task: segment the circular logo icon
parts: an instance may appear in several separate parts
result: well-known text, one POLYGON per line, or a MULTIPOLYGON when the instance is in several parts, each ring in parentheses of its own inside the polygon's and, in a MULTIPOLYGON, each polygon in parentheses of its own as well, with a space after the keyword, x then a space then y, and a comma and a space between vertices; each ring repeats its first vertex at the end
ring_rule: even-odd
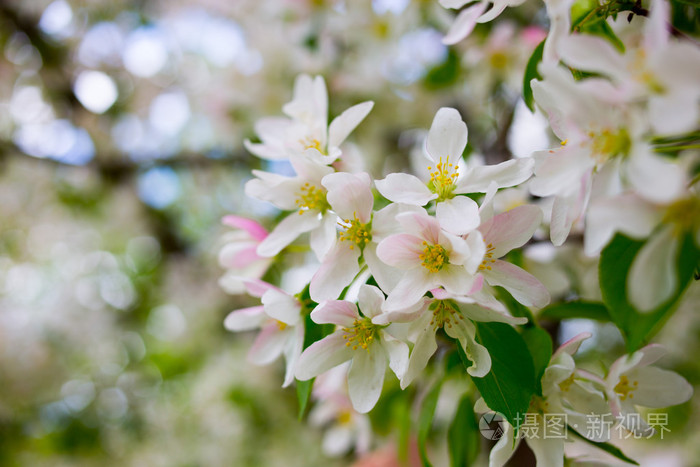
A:
POLYGON ((487 412, 479 419, 479 428, 481 435, 487 439, 495 441, 500 439, 503 435, 505 431, 505 418, 500 412, 487 412))

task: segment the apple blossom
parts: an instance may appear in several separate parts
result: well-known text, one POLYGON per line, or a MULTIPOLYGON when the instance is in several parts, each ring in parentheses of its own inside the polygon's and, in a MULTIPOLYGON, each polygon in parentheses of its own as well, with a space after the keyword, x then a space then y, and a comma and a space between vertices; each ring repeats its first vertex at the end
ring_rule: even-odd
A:
POLYGON ((321 324, 327 323, 339 326, 337 331, 308 347, 301 355, 296 366, 296 378, 300 380, 308 380, 348 360, 352 361, 348 374, 348 391, 354 409, 364 414, 373 408, 380 396, 387 364, 400 379, 405 371, 408 359, 408 348, 406 344, 394 338, 386 332, 385 327, 372 324, 372 318, 380 313, 384 302, 384 294, 374 286, 364 285, 360 289, 358 301, 362 316, 358 312, 357 305, 343 300, 332 300, 321 303, 311 313, 311 317, 314 322, 321 324))

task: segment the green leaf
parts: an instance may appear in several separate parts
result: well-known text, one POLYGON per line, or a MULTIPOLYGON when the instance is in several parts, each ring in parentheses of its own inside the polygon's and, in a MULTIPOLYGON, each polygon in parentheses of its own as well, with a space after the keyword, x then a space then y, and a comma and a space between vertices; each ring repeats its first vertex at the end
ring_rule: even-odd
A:
POLYGON ((450 460, 450 466, 455 467, 467 466, 473 464, 479 452, 480 442, 478 425, 473 408, 474 403, 469 395, 465 394, 460 401, 454 418, 448 429, 447 437, 450 460))
POLYGON ((522 332, 522 336, 532 357, 535 371, 535 388, 538 395, 542 395, 541 380, 545 370, 548 365, 552 355, 553 347, 552 339, 547 331, 539 327, 533 326, 532 327, 524 328, 522 332))
POLYGON ((634 352, 648 343, 651 338, 663 325, 676 309, 683 293, 692 279, 694 271, 700 259, 700 251, 695 245, 691 235, 687 235, 682 239, 679 251, 676 270, 678 285, 671 297, 657 308, 646 313, 641 313, 628 301, 626 293, 627 277, 634 258, 646 242, 631 239, 618 233, 602 252, 599 267, 599 279, 603 299, 612 320, 621 331, 625 338, 628 352, 634 352))
POLYGON ((543 40, 535 49, 532 54, 527 63, 523 79, 523 99, 528 108, 534 113, 534 98, 531 83, 532 79, 542 79, 537 70, 537 66, 542 60, 544 45, 545 41, 543 40))
POLYGON ((300 421, 304 418, 310 397, 314 381, 314 378, 309 380, 303 381, 296 380, 296 389, 298 402, 299 406, 298 417, 300 421))
MULTIPOLYGON (((334 329, 334 325, 330 324, 318 324, 313 321, 308 313, 304 318, 304 326, 305 328, 303 349, 305 349, 315 342, 323 338, 332 333, 334 329)), ((306 412, 313 385, 314 379, 303 381, 296 380, 297 397, 299 404, 299 419, 302 420, 306 412)))
POLYGON ((431 464, 427 456, 426 445, 427 439, 430 432, 435 411, 442 384, 442 379, 439 379, 424 398, 419 416, 417 437, 419 453, 423 464, 426 467, 431 467, 431 464))
POLYGON ((451 48, 448 49, 448 54, 444 62, 430 69, 426 74, 424 80, 425 87, 432 90, 440 89, 448 87, 454 84, 458 81, 460 73, 460 56, 456 51, 451 48))
POLYGON ((477 323, 477 341, 487 348, 491 356, 492 364, 490 372, 482 378, 472 378, 480 393, 489 407, 493 410, 502 413, 515 428, 516 433, 536 389, 535 370, 532 357, 525 342, 520 334, 509 325, 501 323, 481 323, 477 323))
POLYGON ((596 447, 621 460, 630 464, 639 465, 636 461, 626 456, 620 449, 613 445, 609 443, 605 442, 596 442, 589 439, 585 437, 579 433, 570 426, 568 426, 568 432, 572 433, 575 436, 591 445, 596 447))
POLYGON ((539 314, 539 318, 559 321, 565 319, 574 319, 578 318, 589 319, 608 323, 611 319, 607 309, 603 303, 597 302, 592 302, 580 300, 553 304, 541 310, 539 314))

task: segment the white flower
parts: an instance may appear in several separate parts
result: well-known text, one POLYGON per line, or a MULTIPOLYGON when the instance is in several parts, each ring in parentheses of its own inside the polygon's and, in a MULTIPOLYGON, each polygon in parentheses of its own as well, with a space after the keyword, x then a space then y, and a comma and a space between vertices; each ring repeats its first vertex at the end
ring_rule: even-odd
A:
POLYGON ((307 74, 298 75, 295 83, 293 100, 283 106, 283 111, 290 118, 279 117, 263 118, 256 123, 255 130, 263 143, 253 143, 248 140, 244 142, 247 149, 254 154, 264 159, 286 159, 292 155, 306 152, 308 156, 327 164, 332 162, 341 155, 340 145, 354 129, 366 116, 373 107, 373 102, 369 101, 351 107, 337 117, 328 126, 328 100, 326 86, 323 77, 319 76, 312 78, 307 74))
POLYGON ((380 396, 385 375, 387 364, 400 379, 406 369, 408 358, 408 346, 387 334, 383 327, 372 323, 372 318, 380 313, 385 298, 380 290, 373 286, 363 285, 360 289, 358 300, 363 315, 359 315, 356 304, 342 300, 327 301, 322 303, 311 312, 312 321, 321 324, 328 323, 340 326, 337 331, 308 347, 299 358, 296 368, 296 377, 300 380, 308 380, 348 360, 352 361, 348 375, 348 391, 354 409, 364 414, 373 408, 380 396))
POLYGON ((257 329, 261 330, 248 354, 249 360, 255 364, 262 365, 268 364, 277 359, 280 355, 284 355, 286 362, 286 370, 283 388, 288 386, 294 381, 294 369, 298 358, 302 351, 304 338, 304 328, 301 312, 302 306, 296 297, 290 295, 278 288, 260 280, 243 280, 249 295, 261 298, 262 305, 236 310, 228 314, 224 321, 225 328, 230 331, 247 331, 257 329))
POLYGON ((535 175, 530 182, 530 192, 537 196, 554 196, 550 227, 552 242, 557 246, 562 244, 568 235, 573 223, 584 213, 591 191, 591 185, 596 183, 598 195, 619 191, 624 182, 638 194, 651 202, 663 203, 678 197, 683 190, 684 173, 680 167, 654 154, 648 143, 642 140, 646 127, 632 109, 612 105, 596 97, 596 90, 603 80, 590 80, 575 82, 570 73, 562 68, 542 63, 540 70, 545 79, 541 81, 532 81, 532 87, 537 103, 547 111, 553 131, 562 141, 562 145, 558 148, 533 154, 536 160, 535 175))
POLYGON ((304 154, 290 156, 290 161, 297 174, 297 177, 287 177, 272 173, 254 170, 255 178, 246 183, 245 192, 249 196, 270 202, 283 210, 291 210, 295 211, 280 222, 258 247, 257 252, 260 256, 271 257, 276 255, 304 232, 311 232, 310 245, 320 260, 335 242, 335 215, 329 212, 330 206, 326 198, 327 191, 321 182, 324 176, 334 172, 333 168, 318 162, 304 154))
POLYGON ((407 308, 417 303, 428 290, 440 287, 455 295, 465 295, 472 287, 478 267, 481 263, 485 252, 485 245, 480 233, 476 231, 465 240, 442 229, 439 221, 422 211, 403 213, 396 217, 405 233, 391 235, 383 240, 377 247, 377 256, 384 262, 403 271, 402 277, 394 289, 390 292, 385 305, 385 311, 393 311, 407 308))
POLYGON ((654 430, 641 421, 641 425, 630 425, 630 420, 637 420, 637 417, 629 417, 628 414, 636 414, 635 405, 653 408, 662 408, 683 403, 690 399, 693 393, 693 388, 683 377, 674 372, 650 366, 665 354, 664 348, 657 344, 651 344, 631 354, 621 357, 612 364, 608 375, 605 379, 605 390, 613 415, 619 419, 625 428, 633 432, 648 434, 654 430))
MULTIPOLYGON (((554 353, 542 379, 542 397, 534 395, 520 431, 521 436, 513 443, 513 427, 504 421, 505 429, 503 435, 492 449, 489 458, 489 467, 499 467, 505 464, 515 451, 523 437, 535 455, 539 467, 563 467, 565 438, 558 436, 546 436, 548 427, 545 415, 564 424, 581 427, 581 434, 594 441, 604 441, 609 439, 609 432, 583 431, 590 417, 594 416, 603 417, 609 413, 603 394, 593 388, 588 381, 578 375, 572 355, 577 351, 582 341, 592 336, 588 333, 583 333, 566 342, 554 353)), ((476 411, 487 411, 486 403, 480 398, 475 407, 476 411)), ((566 428, 562 426, 562 433, 566 433, 566 428)))
POLYGON ((310 285, 310 296, 316 302, 337 298, 344 288, 349 285, 360 270, 359 260, 363 259, 369 267, 375 279, 383 290, 391 290, 398 281, 397 272, 379 260, 376 253, 377 245, 383 238, 398 230, 398 224, 395 219, 397 214, 407 209, 396 204, 392 204, 373 214, 374 197, 371 188, 371 180, 367 173, 352 174, 339 172, 325 176, 322 181, 323 186, 328 189, 327 199, 333 211, 339 216, 341 231, 337 242, 323 258, 321 266, 312 279, 310 285))
POLYGON ((531 175, 534 161, 528 158, 508 161, 496 165, 475 167, 464 173, 460 173, 459 166, 468 139, 468 129, 457 110, 450 108, 440 108, 436 114, 426 140, 427 153, 435 165, 429 183, 425 184, 417 177, 409 174, 397 173, 388 175, 385 179, 376 181, 377 188, 383 196, 394 202, 423 206, 433 200, 437 202, 436 215, 444 229, 456 235, 463 235, 473 230, 479 225, 477 204, 471 198, 456 195, 469 193, 486 192, 490 184, 495 184, 496 188, 512 186, 527 180, 531 175))
MULTIPOLYGON (((410 309, 384 313, 372 319, 375 324, 410 322, 408 337, 414 344, 410 357, 407 371, 401 380, 402 389, 406 387, 422 372, 437 349, 436 336, 437 329, 442 328, 448 336, 458 340, 466 355, 473 364, 466 370, 472 377, 484 377, 491 369, 491 359, 487 349, 475 341, 476 329, 472 321, 491 322, 501 322, 511 324, 526 324, 527 318, 515 318, 503 312, 495 310, 469 296, 454 296, 441 289, 431 289, 432 298, 425 297, 418 305, 410 309)), ((474 289, 480 288, 482 282, 476 281, 474 289)))
POLYGON ((649 18, 645 23, 643 40, 635 47, 627 46, 624 54, 615 49, 609 41, 597 36, 581 34, 562 38, 557 46, 562 60, 576 69, 594 72, 610 77, 615 88, 611 90, 610 99, 629 101, 648 100, 648 115, 654 130, 660 134, 684 133, 696 129, 700 115, 700 85, 698 81, 700 74, 700 49, 689 41, 674 41, 669 36, 669 2, 661 0, 652 0, 649 18))
POLYGON ((600 197, 591 203, 586 219, 586 230, 585 243, 586 253, 591 255, 599 252, 608 242, 617 231, 638 239, 649 238, 632 262, 627 280, 627 295, 631 303, 641 312, 647 312, 653 310, 670 298, 678 286, 678 281, 676 264, 682 240, 689 233, 700 247, 700 198, 694 190, 690 190, 667 204, 651 203, 632 193, 625 193, 611 197, 600 197))

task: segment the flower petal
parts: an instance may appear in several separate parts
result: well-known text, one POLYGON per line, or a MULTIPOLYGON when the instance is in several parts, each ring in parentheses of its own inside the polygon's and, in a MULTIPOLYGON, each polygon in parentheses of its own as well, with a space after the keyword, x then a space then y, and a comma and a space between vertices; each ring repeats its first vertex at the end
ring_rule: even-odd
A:
POLYGON ((388 293, 392 291, 401 278, 403 271, 388 265, 379 259, 377 255, 377 244, 371 242, 365 246, 363 253, 363 257, 372 275, 379 286, 382 290, 388 293))
POLYGON ((494 216, 479 227, 479 231, 483 234, 484 242, 493 247, 492 256, 495 258, 500 258, 513 249, 521 247, 531 238, 535 231, 540 225, 543 215, 541 208, 533 205, 522 205, 503 213, 494 216))
POLYGON ((369 222, 374 202, 370 184, 371 184, 370 176, 365 172, 354 174, 342 172, 337 172, 325 176, 322 181, 323 186, 328 189, 327 200, 333 209, 342 219, 351 220, 356 217, 363 223, 369 222))
POLYGON ((610 42, 590 34, 573 34, 559 40, 558 49, 563 61, 573 68, 584 71, 601 73, 610 77, 619 83, 626 81, 629 77, 629 73, 625 67, 626 63, 623 56, 614 48, 610 42))
POLYGON ((415 378, 422 374, 428 362, 437 349, 437 345, 435 331, 433 327, 429 325, 420 334, 411 352, 407 369, 400 382, 401 389, 408 387, 415 378))
POLYGON ((626 374, 631 384, 639 383, 634 390, 630 392, 631 401, 635 404, 652 408, 662 408, 684 403, 692 397, 693 389, 691 385, 681 376, 675 372, 666 370, 651 366, 636 368, 626 374))
POLYGON ((669 203, 682 195, 685 185, 685 175, 683 170, 677 165, 663 158, 652 153, 650 147, 640 144, 636 148, 627 165, 627 173, 630 182, 641 196, 654 203, 669 203))
POLYGON ((526 441, 528 445, 532 450, 536 458, 537 465, 551 467, 563 467, 564 463, 564 439, 543 436, 541 437, 528 437, 526 441))
POLYGON ((273 322, 264 326, 256 338, 248 353, 248 360, 257 365, 266 365, 277 359, 283 352, 286 341, 289 336, 289 332, 281 331, 277 323, 273 322))
MULTIPOLYGON (((487 6, 487 2, 478 2, 473 5, 461 11, 457 16, 442 41, 444 44, 449 45, 455 44, 468 36, 473 30, 477 23, 477 19, 481 16, 487 6)), ((467 3, 460 0, 458 3, 467 3)))
POLYGON ((428 276, 428 271, 423 268, 416 268, 407 271, 404 275, 401 280, 387 298, 384 305, 384 311, 396 311, 408 308, 417 303, 426 292, 437 285, 428 276))
POLYGON ((652 236, 637 254, 632 263, 627 280, 627 294, 630 301, 640 312, 648 312, 654 309, 670 298, 678 283, 675 267, 676 259, 678 255, 679 239, 674 233, 672 226, 667 226, 661 231, 652 236))
POLYGON ((500 322, 515 325, 522 325, 527 323, 527 318, 518 317, 514 317, 504 313, 474 304, 460 304, 459 308, 463 315, 472 321, 485 322, 500 322))
POLYGON ((436 216, 440 223, 440 226, 447 231, 456 235, 465 235, 478 227, 480 223, 479 209, 477 203, 470 198, 465 196, 458 196, 444 201, 437 204, 436 211, 436 216))
POLYGON ((249 233, 252 238, 261 242, 268 234, 267 230, 259 223, 251 219, 234 215, 227 215, 222 218, 222 223, 227 226, 243 230, 249 233))
POLYGON ((501 188, 514 186, 520 184, 531 177, 535 165, 534 160, 529 158, 514 159, 494 165, 477 166, 468 171, 466 175, 457 181, 457 187, 454 193, 484 193, 488 191, 491 184, 494 183, 496 188, 501 188))
POLYGON ((367 413, 375 406, 381 394, 386 368, 386 357, 382 347, 375 344, 367 350, 360 349, 359 351, 355 351, 350 369, 348 375, 348 392, 354 409, 360 413, 367 413))
POLYGON ((405 234, 396 234, 388 237, 380 242, 377 248, 376 253, 380 260, 389 265, 397 268, 406 269, 413 268, 420 265, 421 261, 419 257, 423 251, 422 239, 413 235, 405 234))
POLYGON ((328 147, 338 147, 367 115, 373 107, 374 103, 370 100, 351 107, 347 109, 333 120, 329 126, 328 135, 328 147))
POLYGON ((308 380, 324 373, 334 367, 353 358, 353 351, 350 347, 346 346, 347 341, 343 338, 344 332, 336 332, 314 343, 304 350, 297 362, 295 373, 296 378, 302 381, 308 380))
POLYGON ((491 269, 483 269, 482 273, 489 284, 501 286, 508 290, 515 299, 522 304, 528 306, 543 307, 549 303, 550 297, 546 288, 533 276, 524 270, 514 265, 497 259, 494 263, 490 263, 491 269))
POLYGON ((407 344, 390 336, 385 336, 387 337, 381 341, 389 358, 389 365, 391 369, 398 378, 401 379, 407 370, 409 359, 409 349, 407 344))
POLYGON ((384 294, 376 287, 371 285, 363 284, 360 288, 358 295, 358 302, 359 308, 363 315, 369 318, 372 318, 382 313, 382 306, 385 300, 384 294))
POLYGON ((392 173, 382 180, 376 180, 375 185, 380 193, 387 199, 396 203, 403 203, 418 206, 422 206, 426 204, 431 200, 437 198, 437 195, 431 192, 429 188, 419 179, 413 175, 401 173, 392 173))
POLYGON ((331 213, 325 213, 321 218, 318 226, 310 231, 309 245, 316 256, 319 260, 322 260, 334 246, 337 240, 337 233, 336 229, 337 221, 337 217, 331 213))
POLYGON ((336 243, 332 250, 325 256, 321 265, 317 271, 312 277, 309 290, 311 299, 319 303, 325 300, 333 300, 337 299, 345 287, 349 285, 360 270, 358 259, 360 256, 360 249, 346 241, 341 241, 336 243))
POLYGON ((312 320, 318 324, 335 324, 342 327, 351 328, 356 320, 359 318, 357 307, 352 303, 345 300, 331 300, 320 303, 310 314, 312 320))
POLYGON ((280 222, 267 237, 258 245, 257 252, 260 256, 267 257, 271 257, 275 256, 283 249, 296 239, 300 234, 314 229, 319 226, 320 222, 319 216, 316 211, 300 211, 297 213, 292 213, 280 222))
POLYGON ((605 245, 611 240, 615 232, 620 232, 637 239, 647 237, 661 219, 661 214, 656 207, 633 194, 628 193, 611 198, 599 198, 592 201, 587 210, 585 227, 584 248, 587 255, 592 256, 600 252, 605 245))
POLYGON ((467 127, 457 109, 443 107, 439 109, 435 116, 428 134, 426 142, 426 148, 428 153, 434 161, 438 162, 440 158, 444 158, 443 163, 447 163, 445 159, 450 158, 454 161, 458 161, 461 157, 467 143, 468 133, 467 127))
POLYGON ((288 325, 293 326, 299 324, 301 316, 301 305, 296 298, 280 290, 274 289, 270 289, 262 296, 261 300, 264 306, 266 313, 271 317, 288 325))
POLYGON ((224 321, 224 326, 227 330, 236 332, 239 331, 246 331, 260 328, 268 318, 264 311, 264 306, 254 306, 233 311, 227 315, 224 321))

